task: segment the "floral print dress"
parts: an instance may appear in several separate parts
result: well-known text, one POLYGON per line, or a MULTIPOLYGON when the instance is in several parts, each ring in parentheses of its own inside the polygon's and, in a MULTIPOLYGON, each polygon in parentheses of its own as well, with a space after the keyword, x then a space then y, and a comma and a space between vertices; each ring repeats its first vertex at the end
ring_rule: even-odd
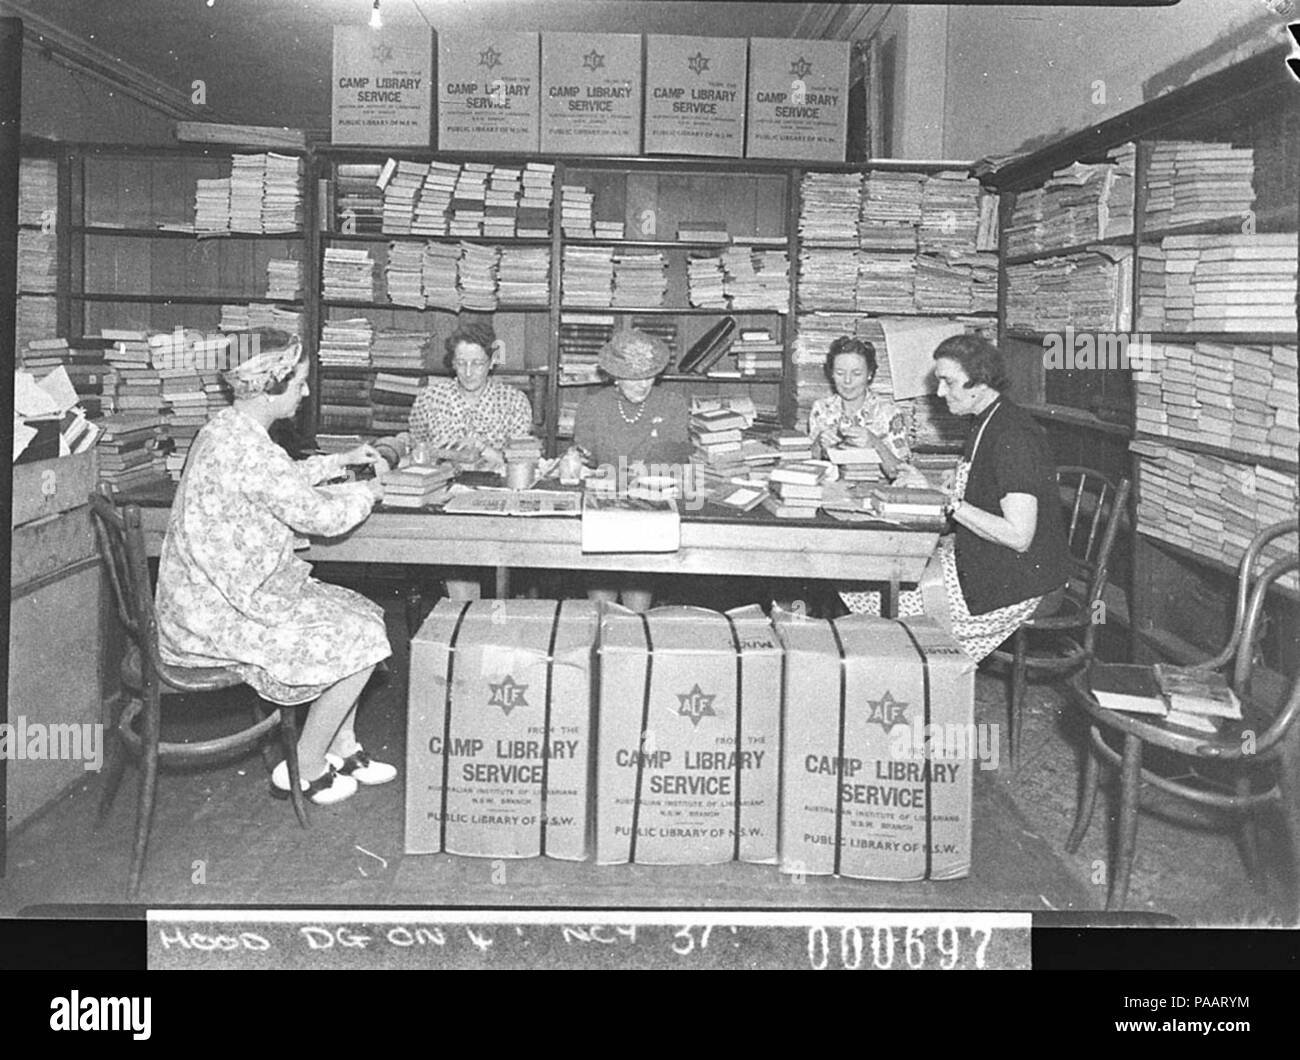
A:
POLYGON ((824 451, 828 444, 838 444, 838 428, 843 421, 867 429, 881 438, 890 450, 900 461, 909 462, 911 458, 906 417, 903 411, 891 401, 868 390, 863 404, 856 413, 849 414, 845 411, 843 399, 836 393, 814 401, 810 411, 808 433, 824 451))
POLYGON ((476 435, 484 445, 497 449, 503 448, 509 439, 526 437, 532 435, 532 410, 527 397, 517 389, 490 378, 478 400, 472 405, 466 401, 457 379, 436 379, 419 392, 413 405, 410 420, 412 442, 427 442, 437 447, 448 447, 476 435))
POLYGON ((338 456, 320 456, 297 462, 272 441, 263 426, 232 406, 216 414, 197 436, 174 501, 160 558, 156 600, 161 658, 168 664, 193 667, 222 666, 238 672, 263 698, 283 706, 311 701, 336 682, 391 655, 381 607, 352 591, 315 580, 309 564, 293 554, 298 535, 339 536, 364 521, 374 504, 373 495, 361 484, 317 489, 316 484, 340 471, 338 456))

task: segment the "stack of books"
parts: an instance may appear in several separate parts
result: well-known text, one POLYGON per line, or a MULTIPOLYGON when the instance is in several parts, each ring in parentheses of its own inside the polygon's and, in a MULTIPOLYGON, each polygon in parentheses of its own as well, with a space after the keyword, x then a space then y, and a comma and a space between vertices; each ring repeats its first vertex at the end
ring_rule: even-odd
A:
POLYGON ((377 432, 398 432, 406 430, 409 424, 410 410, 420 389, 424 383, 423 377, 382 372, 376 372, 370 392, 371 405, 371 428, 377 432))
POLYGON ((616 250, 613 254, 613 282, 612 305, 616 307, 661 307, 664 303, 668 288, 667 262, 662 251, 616 250))
POLYGON ((377 182, 383 193, 382 218, 382 231, 391 234, 410 235, 412 231, 416 200, 423 186, 427 169, 424 163, 394 159, 390 158, 383 168, 377 182))
POLYGON ((458 284, 461 308, 482 311, 491 311, 497 307, 497 270, 500 257, 500 248, 475 243, 461 242, 460 247, 461 254, 458 263, 458 284))
POLYGON ((715 470, 725 467, 734 468, 742 464, 739 456, 742 440, 742 432, 749 425, 743 414, 719 408, 708 410, 693 410, 690 419, 690 430, 697 454, 708 467, 715 470))
POLYGON ((327 300, 374 302, 375 298, 374 261, 367 250, 330 246, 325 248, 322 278, 323 297, 327 300))
POLYGON ((442 236, 447 234, 449 216, 452 197, 460 171, 459 164, 432 160, 428 165, 414 203, 414 211, 409 231, 414 235, 442 236))
POLYGON ((1220 719, 1242 719, 1240 702, 1222 673, 1164 664, 1149 666, 1132 664, 1094 663, 1089 672, 1089 686, 1098 703, 1106 709, 1158 717, 1170 724, 1206 733, 1217 732, 1220 719))
POLYGON ((467 162, 462 165, 451 199, 448 234, 452 236, 469 237, 482 235, 486 214, 486 203, 488 178, 493 168, 490 163, 467 162))
POLYGON ((915 256, 862 250, 857 256, 857 282, 855 300, 857 310, 888 314, 911 314, 918 300, 917 283, 917 260, 915 256))
POLYGON ((916 228, 922 221, 922 203, 926 178, 922 173, 877 170, 868 173, 865 178, 861 202, 860 221, 860 247, 876 249, 914 249, 916 245, 916 228), (900 241, 894 246, 886 248, 880 245, 881 241, 892 239, 900 241))
MULTIPOLYGON (((1139 438, 1130 444, 1131 451, 1139 455, 1142 487, 1137 510, 1138 531, 1235 567, 1254 533, 1261 527, 1294 517, 1300 498, 1295 475, 1176 448, 1139 438)), ((1278 540, 1265 550, 1265 559, 1279 558, 1295 545, 1281 546, 1278 540)))
POLYGON ((1294 331, 1297 270, 1297 246, 1293 233, 1245 235, 1198 235, 1166 237, 1161 243, 1163 289, 1158 289, 1153 276, 1144 320, 1158 331, 1294 331), (1163 308, 1163 320, 1156 315, 1163 308))
POLYGON ((623 240, 625 233, 625 223, 621 220, 605 220, 595 219, 593 223, 594 237, 601 240, 623 240))
POLYGON ((615 319, 612 315, 572 313, 561 314, 560 325, 559 354, 560 383, 592 383, 600 381, 597 365, 600 348, 612 337, 615 328, 615 319))
POLYGON ((566 246, 563 251, 562 288, 562 298, 565 305, 602 308, 611 306, 614 272, 613 249, 608 247, 584 247, 566 246))
POLYGON ((1149 165, 1144 221, 1145 228, 1156 229, 1223 219, 1238 221, 1250 212, 1255 200, 1254 181, 1254 150, 1250 147, 1235 147, 1227 143, 1184 141, 1167 141, 1153 143, 1149 165))
POLYGON ((165 432, 172 442, 172 446, 166 457, 166 468, 173 480, 179 481, 187 457, 195 436, 208 419, 208 401, 199 372, 192 368, 159 369, 162 385, 162 395, 170 411, 165 420, 165 432))
POLYGON ((770 328, 754 328, 740 327, 738 338, 731 344, 730 353, 736 357, 736 368, 741 377, 770 377, 779 379, 783 368, 784 346, 770 328))
POLYGON ((383 193, 377 182, 384 166, 377 163, 339 163, 333 184, 335 198, 334 203, 336 230, 348 234, 378 233, 382 230, 383 193))
POLYGON ((434 337, 426 332, 395 329, 382 329, 372 334, 370 363, 373 367, 417 371, 431 368, 434 354, 434 337))
POLYGON ((807 433, 796 430, 782 429, 773 433, 772 440, 782 463, 811 461, 813 454, 813 440, 807 433))
POLYGON ((527 162, 522 173, 522 194, 518 204, 516 236, 530 238, 546 238, 550 236, 554 177, 554 163, 527 162))
POLYGON ((264 233, 279 233, 300 231, 303 227, 303 202, 302 185, 303 161, 301 157, 269 153, 263 155, 263 192, 260 204, 260 231, 264 233))
POLYGON ((292 335, 301 335, 301 311, 289 309, 283 306, 264 303, 222 304, 218 329, 223 332, 244 332, 259 328, 268 328, 285 332, 292 335))
POLYGON ((1087 243, 1097 239, 1120 237, 1132 233, 1136 147, 1132 142, 1111 150, 1107 161, 1092 164, 1077 162, 1057 170, 1042 187, 1018 193, 1007 230, 1007 254, 1014 255, 1039 252, 1087 243))
POLYGON ((421 244, 413 242, 393 242, 388 245, 387 259, 384 270, 387 299, 392 304, 421 308, 426 305, 423 284, 424 249, 421 244))
POLYGON ((1142 433, 1217 446, 1251 456, 1293 459, 1300 442, 1300 423, 1297 419, 1296 347, 1292 346, 1233 345, 1202 342, 1193 346, 1165 344, 1150 347, 1151 370, 1135 373, 1136 429, 1142 433))
POLYGON ((682 242, 698 242, 726 244, 730 242, 730 235, 725 221, 717 220, 683 220, 678 223, 676 239, 682 242))
POLYGON ((542 456, 542 448, 540 440, 531 436, 524 436, 512 438, 507 440, 503 450, 503 456, 507 463, 523 461, 539 461, 542 456))
POLYGON ((508 246, 502 247, 497 277, 499 301, 501 305, 546 307, 549 303, 550 248, 508 246))
POLYGON ((809 460, 782 460, 768 474, 768 486, 771 496, 763 502, 765 508, 779 518, 810 518, 815 516, 824 499, 829 467, 825 462, 809 460))
POLYGON ((1098 247, 1096 252, 1041 260, 1007 267, 1007 327, 1050 332, 1062 331, 1068 325, 1080 330, 1115 332, 1128 330, 1131 313, 1132 253, 1129 247, 1098 247))
POLYGON ((328 430, 347 432, 369 433, 372 429, 371 380, 367 377, 355 377, 341 378, 324 374, 317 383, 320 394, 319 417, 319 426, 328 430))
POLYGON ((425 305, 452 311, 460 310, 460 294, 457 284, 460 248, 453 244, 426 242, 422 250, 422 292, 425 305))
POLYGON ((266 298, 288 301, 296 301, 302 297, 303 289, 302 262, 291 259, 273 259, 267 262, 267 277, 266 298))
POLYGON ((225 233, 231 231, 231 182, 228 178, 201 178, 196 180, 194 229, 197 234, 225 233))
POLYGON ((41 229, 20 229, 18 233, 18 289, 24 292, 53 293, 57 287, 57 249, 55 232, 52 225, 48 231, 41 229))
POLYGON ((384 494, 383 503, 384 507, 416 509, 436 503, 440 500, 447 485, 454 476, 454 470, 449 463, 440 463, 432 466, 412 465, 389 472, 383 479, 384 494))
POLYGON ((919 519, 937 521, 942 519, 947 496, 940 490, 886 486, 875 486, 868 495, 871 509, 885 519, 903 521, 919 519))
POLYGON ((825 456, 838 468, 840 477, 844 482, 859 482, 878 483, 884 481, 879 454, 874 447, 839 446, 828 450, 825 456))
POLYGON ((725 275, 722 258, 712 253, 691 253, 687 260, 688 297, 691 305, 698 308, 708 308, 727 309, 729 304, 725 289, 725 275))
POLYGON ((367 368, 371 366, 370 352, 374 327, 368 318, 360 317, 351 319, 326 321, 323 326, 318 354, 319 363, 323 366, 356 367, 367 368))
POLYGON ((98 420, 98 425, 103 431, 97 446, 100 478, 118 490, 127 490, 164 482, 168 477, 164 462, 155 459, 155 451, 162 429, 162 416, 156 412, 145 414, 138 413, 111 415, 98 420))
POLYGON ((839 173, 808 172, 804 174, 801 184, 801 208, 799 222, 799 234, 803 245, 854 247, 858 246, 858 227, 863 191, 863 175, 857 172, 839 173))
POLYGON ((483 224, 483 236, 493 238, 513 238, 516 234, 518 203, 522 189, 522 172, 519 168, 498 165, 493 167, 489 173, 484 199, 485 213, 483 224))
POLYGON ((58 185, 58 162, 52 158, 22 157, 19 162, 18 219, 19 225, 41 225, 53 231, 53 222, 57 215, 58 185))
POLYGON ((159 424, 163 405, 160 376, 152 364, 148 332, 125 329, 101 329, 101 337, 111 339, 114 345, 106 352, 106 359, 113 369, 116 379, 113 407, 116 412, 138 416, 147 415, 159 424))
POLYGON ((853 311, 857 309, 857 289, 858 251, 850 249, 822 249, 805 245, 800 250, 797 300, 800 311, 853 311))
POLYGON ((112 402, 115 377, 105 357, 106 342, 92 338, 73 340, 55 338, 30 340, 22 355, 22 368, 39 379, 55 368, 63 368, 78 397, 79 404, 89 417, 100 416, 112 402))
POLYGON ((975 250, 980 217, 980 182, 963 170, 944 170, 927 176, 923 188, 921 207, 921 218, 918 225, 918 248, 923 253, 944 254, 975 250))
POLYGON ((782 313, 789 312, 789 259, 787 250, 765 250, 736 245, 724 252, 721 259, 724 276, 725 296, 733 310, 772 310, 782 313))
POLYGON ((594 233, 592 219, 594 194, 583 186, 566 184, 561 187, 561 222, 563 234, 571 238, 594 238, 594 233))

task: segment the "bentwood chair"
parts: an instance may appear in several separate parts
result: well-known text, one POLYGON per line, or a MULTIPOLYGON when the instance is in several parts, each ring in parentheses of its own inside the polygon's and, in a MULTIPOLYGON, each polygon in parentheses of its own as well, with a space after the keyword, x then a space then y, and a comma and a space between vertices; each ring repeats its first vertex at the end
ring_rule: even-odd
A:
POLYGON ((177 667, 163 662, 159 656, 157 624, 140 510, 136 505, 116 506, 105 486, 103 493, 91 492, 90 505, 100 552, 108 573, 117 610, 128 637, 128 647, 118 670, 128 698, 111 727, 114 745, 104 781, 96 827, 104 824, 122 777, 127 755, 141 760, 143 769, 128 890, 131 900, 137 897, 149 840, 159 766, 171 764, 186 766, 206 764, 235 755, 258 745, 279 726, 282 734, 294 808, 303 827, 310 824, 299 784, 296 720, 293 707, 268 712, 260 699, 255 706, 253 724, 239 731, 209 740, 184 743, 161 741, 161 702, 164 695, 203 693, 229 689, 244 683, 237 673, 229 669, 177 667))
POLYGON ((1125 512, 1130 486, 1128 478, 1116 482, 1094 470, 1076 466, 1059 466, 1056 474, 1063 504, 1071 563, 1071 581, 1065 589, 1045 596, 1034 615, 1011 636, 1011 651, 999 647, 990 657, 1010 667, 1009 744, 1011 765, 1014 772, 1020 761, 1026 684, 1031 673, 1065 674, 1092 659, 1102 595, 1106 585, 1111 553, 1125 512))
POLYGON ((1144 784, 1199 805, 1241 814, 1240 850, 1250 878, 1258 885, 1267 881, 1255 828, 1258 818, 1271 811, 1282 827, 1282 843, 1269 845, 1269 862, 1283 869, 1282 888, 1276 888, 1275 909, 1292 924, 1300 923, 1300 707, 1300 680, 1274 681, 1271 695, 1266 675, 1256 674, 1265 624, 1262 607, 1272 586, 1300 570, 1300 558, 1294 552, 1272 562, 1254 579, 1264 545, 1277 537, 1300 533, 1300 520, 1290 520, 1266 528, 1255 537, 1240 562, 1235 622, 1229 641, 1218 655, 1198 665, 1196 669, 1230 671, 1229 681, 1242 702, 1242 720, 1223 720, 1213 736, 1174 725, 1159 717, 1114 711, 1101 707, 1091 692, 1088 674, 1080 673, 1070 680, 1071 701, 1086 713, 1090 724, 1090 744, 1075 824, 1065 847, 1073 854, 1085 836, 1093 814, 1101 764, 1118 768, 1121 780, 1113 870, 1109 875, 1107 910, 1125 905, 1136 850, 1138 814, 1144 784))

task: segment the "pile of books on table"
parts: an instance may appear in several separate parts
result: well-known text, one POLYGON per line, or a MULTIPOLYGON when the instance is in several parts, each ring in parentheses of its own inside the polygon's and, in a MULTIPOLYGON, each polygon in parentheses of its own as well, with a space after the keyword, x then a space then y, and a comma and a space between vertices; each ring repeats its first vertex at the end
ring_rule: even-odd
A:
POLYGON ((419 509, 438 502, 445 496, 445 488, 455 475, 454 468, 448 463, 440 463, 432 466, 412 465, 389 472, 383 479, 384 494, 382 503, 385 507, 419 509))
POLYGON ((771 496, 763 502, 768 511, 780 518, 809 518, 814 517, 822 504, 825 494, 825 485, 829 480, 830 466, 826 461, 806 460, 790 460, 783 458, 768 474, 768 486, 771 496))

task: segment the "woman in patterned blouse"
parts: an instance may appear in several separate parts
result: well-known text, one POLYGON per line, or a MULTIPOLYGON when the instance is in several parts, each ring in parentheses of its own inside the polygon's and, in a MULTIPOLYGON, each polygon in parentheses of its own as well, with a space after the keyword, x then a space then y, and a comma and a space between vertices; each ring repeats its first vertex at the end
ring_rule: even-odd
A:
MULTIPOLYGON (((354 793, 358 784, 380 784, 396 777, 393 766, 370 760, 355 737, 354 722, 358 699, 376 665, 391 654, 381 607, 355 592, 312 579, 310 565, 293 555, 302 535, 337 536, 362 523, 384 491, 378 479, 321 489, 317 484, 340 474, 346 465, 384 462, 373 446, 361 445, 348 452, 295 461, 267 435, 270 424, 293 415, 308 392, 308 364, 296 339, 272 331, 272 346, 226 373, 234 404, 214 415, 197 436, 173 503, 160 559, 156 597, 160 655, 167 664, 183 667, 224 667, 237 672, 265 699, 284 706, 312 702, 297 748, 302 788, 318 805, 336 802, 354 793)), ((272 771, 272 794, 286 798, 290 784, 286 762, 272 771)))
POLYGON ((477 451, 485 462, 494 468, 504 468, 504 445, 512 438, 529 436, 532 432, 532 409, 526 396, 517 389, 489 378, 501 346, 489 324, 468 324, 458 327, 446 341, 448 359, 455 378, 434 380, 417 394, 410 417, 411 446, 424 442, 438 449, 465 447, 471 455, 477 451))
POLYGON ((825 373, 837 392, 815 402, 810 412, 809 433, 824 457, 827 450, 844 445, 874 448, 880 457, 882 471, 891 481, 912 457, 906 436, 906 421, 901 411, 892 402, 873 393, 870 388, 877 371, 876 353, 872 343, 842 335, 832 342, 825 363, 825 373))

